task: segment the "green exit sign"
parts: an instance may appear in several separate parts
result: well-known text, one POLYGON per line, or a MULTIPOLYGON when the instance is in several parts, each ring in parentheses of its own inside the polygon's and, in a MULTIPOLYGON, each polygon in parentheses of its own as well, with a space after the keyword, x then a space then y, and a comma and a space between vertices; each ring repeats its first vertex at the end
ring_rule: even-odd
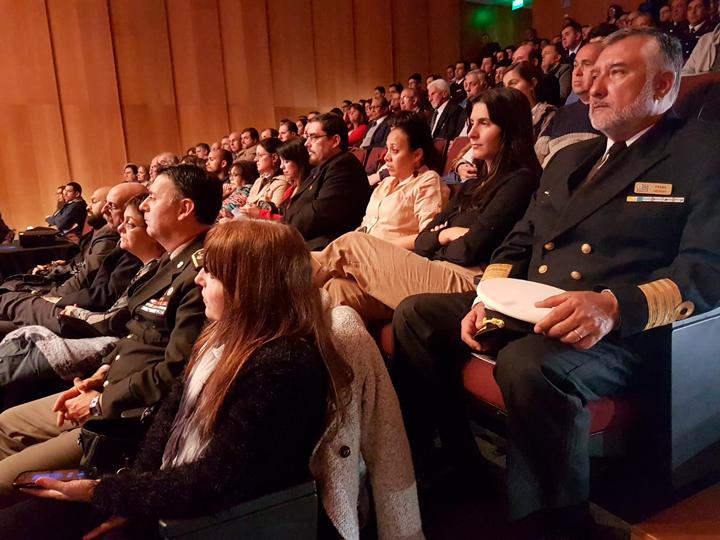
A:
POLYGON ((524 5, 524 0, 512 0, 511 10, 516 10, 522 8, 524 5))

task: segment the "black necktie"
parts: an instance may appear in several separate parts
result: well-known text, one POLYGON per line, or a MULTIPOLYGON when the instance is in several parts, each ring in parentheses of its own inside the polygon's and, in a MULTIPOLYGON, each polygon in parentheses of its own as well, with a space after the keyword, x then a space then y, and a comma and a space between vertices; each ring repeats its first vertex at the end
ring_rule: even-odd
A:
POLYGON ((435 124, 438 117, 438 109, 434 109, 431 119, 430 125, 431 131, 432 132, 433 132, 435 128, 435 124))
POLYGON ((627 147, 626 141, 617 141, 610 148, 592 168, 581 185, 583 186, 591 183, 594 178, 602 167, 606 167, 609 163, 616 159, 627 147))

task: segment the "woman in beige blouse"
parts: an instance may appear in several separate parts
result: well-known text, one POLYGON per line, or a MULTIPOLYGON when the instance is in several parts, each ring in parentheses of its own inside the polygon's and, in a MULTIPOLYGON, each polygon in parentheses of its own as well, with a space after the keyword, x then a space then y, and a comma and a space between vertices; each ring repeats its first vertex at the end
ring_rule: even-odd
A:
POLYGON ((254 183, 248 195, 246 205, 240 209, 241 214, 253 218, 258 217, 260 210, 258 202, 270 202, 277 208, 283 200, 283 195, 290 184, 281 173, 280 158, 277 152, 279 147, 284 143, 276 138, 269 138, 259 142, 255 159, 260 176, 254 183))

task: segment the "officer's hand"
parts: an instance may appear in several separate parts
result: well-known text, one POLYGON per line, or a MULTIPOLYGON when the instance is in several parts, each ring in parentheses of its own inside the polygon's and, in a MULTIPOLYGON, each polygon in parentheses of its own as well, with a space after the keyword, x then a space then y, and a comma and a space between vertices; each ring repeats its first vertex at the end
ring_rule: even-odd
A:
POLYGON ((485 350, 482 344, 474 339, 475 334, 483 327, 483 319, 485 316, 485 311, 483 303, 477 303, 461 321, 461 340, 473 350, 478 352, 482 352, 485 350))
POLYGON ((90 403, 94 397, 99 395, 99 392, 95 391, 81 392, 77 397, 67 400, 66 405, 65 419, 70 421, 77 425, 82 425, 91 416, 90 409, 90 403))
POLYGON ((65 421, 67 409, 66 406, 67 401, 80 395, 80 391, 74 385, 73 387, 61 393, 58 397, 53 407, 52 411, 57 413, 56 425, 61 428, 65 421))
POLYGON ((79 391, 84 392, 92 390, 98 390, 102 387, 105 380, 105 376, 109 368, 109 364, 102 364, 94 374, 87 378, 82 380, 77 377, 74 381, 74 385, 79 391))
POLYGON ((534 331, 539 334, 543 334, 579 349, 589 349, 615 328, 619 321, 619 305, 614 295, 610 293, 599 293, 587 291, 568 292, 552 296, 536 303, 536 307, 547 308, 553 308, 549 314, 535 325, 534 331))

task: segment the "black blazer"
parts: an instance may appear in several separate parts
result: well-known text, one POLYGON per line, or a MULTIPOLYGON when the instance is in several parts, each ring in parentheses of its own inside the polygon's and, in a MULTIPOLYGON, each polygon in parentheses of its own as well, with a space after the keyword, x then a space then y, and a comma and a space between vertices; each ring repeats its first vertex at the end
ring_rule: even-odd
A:
POLYGON ((87 203, 81 198, 68 202, 56 213, 46 218, 46 222, 51 225, 55 225, 59 230, 65 233, 72 233, 80 236, 84 226, 87 213, 87 203))
POLYGON ((462 266, 471 267, 482 265, 488 262, 493 251, 522 216, 538 184, 539 174, 524 169, 507 174, 489 188, 479 205, 471 208, 461 210, 461 205, 479 184, 477 179, 468 180, 446 206, 415 239, 414 251, 418 254, 434 260, 445 260, 462 266), (448 227, 465 227, 470 229, 468 233, 444 246, 438 240, 439 232, 431 232, 432 228, 448 221, 448 227))
POLYGON ((95 489, 92 502, 105 515, 153 518, 186 518, 214 512, 231 506, 244 500, 300 483, 309 477, 308 464, 313 449, 324 429, 328 383, 325 367, 316 348, 302 339, 280 339, 265 346, 250 357, 240 372, 222 406, 213 438, 200 458, 194 462, 160 470, 163 455, 175 415, 178 411, 183 389, 182 379, 178 379, 156 415, 132 470, 125 473, 104 478, 95 489))
POLYGON ((303 236, 309 250, 321 250, 337 237, 358 227, 364 215, 370 195, 370 188, 366 174, 362 165, 356 158, 347 152, 343 152, 315 168, 295 193, 285 210, 283 221, 297 228, 303 236))
MULTIPOLYGON (((432 137, 435 139, 441 138, 449 140, 454 139, 459 134, 463 127, 463 109, 458 105, 452 102, 448 102, 445 108, 439 118, 434 131, 432 133, 432 137)), ((432 130, 432 116, 428 123, 432 130)))
POLYGON ((366 148, 385 147, 386 145, 386 141, 390 131, 389 117, 386 117, 384 121, 379 125, 373 134, 369 146, 366 148))
POLYGON ((60 308, 70 305, 76 305, 89 310, 98 312, 107 310, 123 293, 134 276, 142 265, 141 261, 135 256, 121 248, 117 247, 105 257, 101 266, 94 275, 92 282, 86 288, 63 295, 56 305, 60 308))
POLYGON ((615 160, 602 167, 590 183, 571 192, 569 186, 582 180, 606 150, 606 137, 601 137, 571 145, 555 154, 544 170, 540 185, 524 216, 492 257, 492 273, 550 284, 566 290, 599 290, 609 287, 618 299, 621 315, 620 336, 629 336, 687 315, 686 310, 707 311, 720 304, 720 221, 719 202, 720 136, 716 126, 696 120, 684 121, 667 115, 615 160), (643 199, 654 186, 656 200, 643 199))

